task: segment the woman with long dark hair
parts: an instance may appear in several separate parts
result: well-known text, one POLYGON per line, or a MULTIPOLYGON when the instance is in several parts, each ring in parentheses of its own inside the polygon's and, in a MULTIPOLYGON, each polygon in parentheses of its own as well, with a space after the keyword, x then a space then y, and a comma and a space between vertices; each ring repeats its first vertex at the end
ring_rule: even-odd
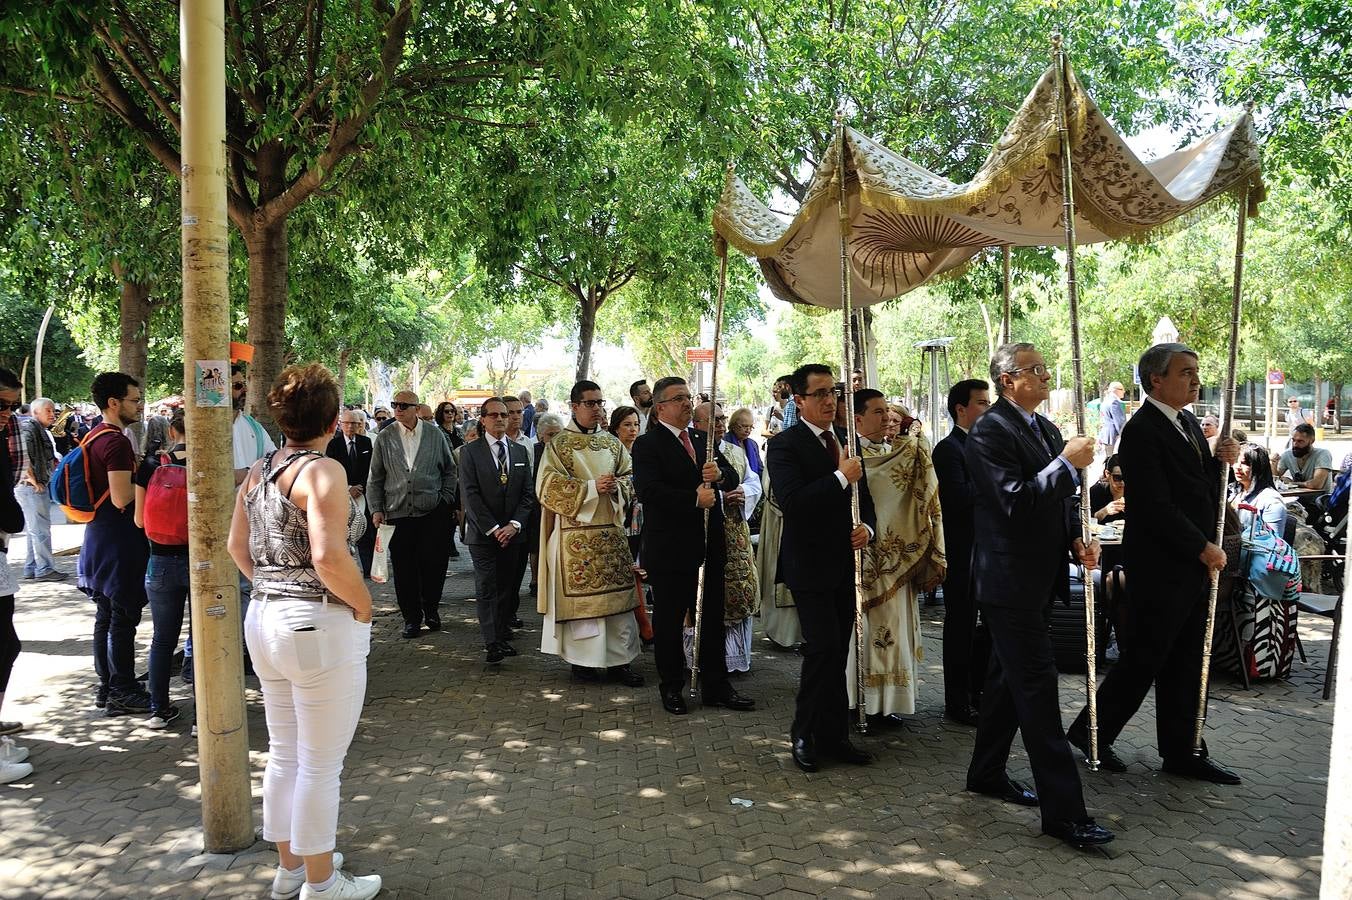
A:
POLYGON ((1242 532, 1247 532, 1256 514, 1243 506, 1255 507, 1262 520, 1271 526, 1277 535, 1283 536, 1288 514, 1284 500, 1276 488, 1269 454, 1262 446, 1252 443, 1242 445, 1240 456, 1235 466, 1235 474, 1239 489, 1235 498, 1235 503, 1239 513, 1242 532))

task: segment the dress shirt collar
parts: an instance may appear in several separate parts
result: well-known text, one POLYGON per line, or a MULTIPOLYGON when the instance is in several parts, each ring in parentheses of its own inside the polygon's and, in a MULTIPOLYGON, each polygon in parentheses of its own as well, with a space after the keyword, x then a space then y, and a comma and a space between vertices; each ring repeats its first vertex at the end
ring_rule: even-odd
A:
POLYGON ((679 440, 680 440, 682 433, 686 431, 686 429, 678 428, 658 419, 658 422, 666 428, 679 440))
MULTIPOLYGON (((798 419, 809 428, 817 439, 820 440, 823 433, 827 430, 820 428, 811 422, 801 417, 798 419)), ((832 428, 832 437, 835 438, 834 428, 832 428)))
POLYGON ((1178 417, 1180 411, 1156 399, 1152 396, 1146 393, 1145 400, 1157 408, 1170 422, 1176 426, 1179 424, 1178 417))

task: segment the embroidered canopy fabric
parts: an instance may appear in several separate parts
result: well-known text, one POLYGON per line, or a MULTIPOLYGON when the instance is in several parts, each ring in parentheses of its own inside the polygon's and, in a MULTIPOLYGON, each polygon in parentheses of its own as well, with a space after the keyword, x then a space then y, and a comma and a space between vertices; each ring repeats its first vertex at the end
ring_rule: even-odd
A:
MULTIPOLYGON (((929 171, 850 128, 844 134, 844 166, 853 306, 867 306, 899 296, 939 276, 959 269, 983 248, 997 246, 1064 246, 1061 146, 1057 122, 1057 71, 1055 65, 1044 72, 972 181, 960 185, 929 171)), ((1179 151, 1149 163, 1139 161, 1071 72, 1068 76, 1067 109, 1076 214, 1077 244, 1142 237, 1247 186, 1251 214, 1263 196, 1258 145, 1250 115, 1244 112, 1233 124, 1179 151)), ((789 222, 762 203, 741 179, 730 173, 714 217, 715 232, 738 250, 757 259, 772 291, 781 299, 831 308, 841 307, 839 189, 834 182, 841 155, 835 142, 811 178, 801 208, 789 222)))

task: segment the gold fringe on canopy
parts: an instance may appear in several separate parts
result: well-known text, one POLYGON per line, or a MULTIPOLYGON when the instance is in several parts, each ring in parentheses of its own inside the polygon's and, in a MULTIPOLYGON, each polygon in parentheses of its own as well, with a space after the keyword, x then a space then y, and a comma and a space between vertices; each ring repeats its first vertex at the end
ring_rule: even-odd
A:
MULTIPOLYGON (((853 306, 866 306, 891 299, 941 277, 959 275, 982 248, 998 246, 1063 246, 1062 167, 1057 124, 1056 69, 1044 72, 972 180, 960 185, 929 171, 854 130, 846 128, 844 160, 853 306)), ((1251 216, 1264 195, 1259 148, 1250 113, 1244 112, 1230 126, 1150 163, 1139 161, 1071 72, 1066 111, 1073 165, 1077 243, 1113 240, 1145 240, 1199 217, 1229 196, 1247 196, 1251 216)), ((789 222, 769 208, 730 170, 712 222, 717 236, 759 262, 771 291, 780 299, 827 308, 841 307, 839 217, 819 214, 839 201, 830 188, 842 156, 834 141, 812 178, 797 214, 789 222)))

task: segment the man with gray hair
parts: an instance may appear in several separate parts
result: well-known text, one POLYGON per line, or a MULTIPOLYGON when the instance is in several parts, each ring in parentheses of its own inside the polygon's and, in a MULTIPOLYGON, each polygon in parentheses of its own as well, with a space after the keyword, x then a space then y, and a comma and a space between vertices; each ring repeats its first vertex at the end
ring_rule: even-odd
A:
POLYGON ((24 512, 27 549, 24 568, 24 578, 42 581, 62 581, 68 576, 56 569, 52 549, 50 504, 47 487, 57 459, 55 443, 49 429, 56 419, 55 403, 47 398, 37 398, 30 405, 31 417, 22 423, 21 430, 26 464, 14 492, 24 512))
POLYGON ((1100 408, 1100 428, 1098 434, 1098 443, 1103 453, 1112 454, 1120 437, 1126 419, 1124 402, 1125 389, 1121 381, 1112 381, 1102 397, 1100 408))
MULTIPOLYGON (((1239 776, 1210 760, 1205 743, 1194 753, 1194 726, 1201 680, 1201 660, 1211 574, 1226 567, 1226 554, 1215 542, 1222 465, 1234 465, 1240 448, 1231 436, 1218 441, 1214 451, 1210 450, 1197 418, 1184 407, 1196 402, 1200 393, 1199 362, 1196 352, 1179 342, 1151 346, 1137 365, 1146 400, 1124 428, 1118 455, 1125 482, 1125 499, 1131 512, 1123 543, 1129 581, 1119 659, 1097 690, 1099 755, 1105 769, 1122 773, 1127 768, 1111 746, 1154 685, 1158 748, 1164 772, 1219 784, 1240 784, 1239 776)), ((1085 751, 1088 742, 1086 709, 1068 729, 1068 741, 1085 751)))
POLYGON ((982 695, 975 744, 966 782, 967 790, 1017 804, 1041 807, 1043 832, 1078 848, 1109 843, 1115 836, 1088 816, 1078 772, 1063 732, 1056 670, 1048 625, 1053 599, 1069 599, 1069 564, 1073 558, 1091 569, 1097 566, 1098 542, 1086 546, 1070 521, 1082 469, 1094 460, 1094 438, 1079 435, 1066 442, 1055 425, 1036 412, 1049 396, 1050 371, 1034 344, 1014 343, 998 347, 989 370, 999 400, 971 426, 965 453, 971 484, 973 543, 971 562, 972 590, 990 635, 992 654, 982 695), (1011 778, 1006 767, 1015 732, 1021 732, 1037 789, 1036 793, 1011 778))

